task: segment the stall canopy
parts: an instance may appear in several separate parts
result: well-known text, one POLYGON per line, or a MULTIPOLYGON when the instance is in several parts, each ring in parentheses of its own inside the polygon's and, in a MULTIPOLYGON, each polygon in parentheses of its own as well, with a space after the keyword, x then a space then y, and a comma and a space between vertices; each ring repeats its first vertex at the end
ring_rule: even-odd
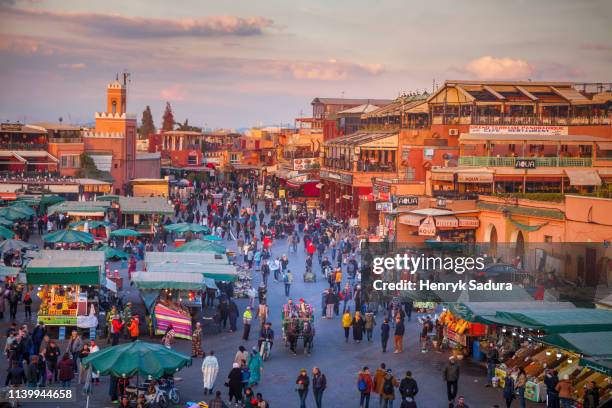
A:
POLYGON ((539 339, 541 342, 567 350, 575 352, 586 356, 597 357, 603 356, 612 358, 612 332, 582 332, 578 333, 562 333, 547 335, 539 339))
POLYGON ((230 264, 226 255, 206 252, 202 253, 186 252, 147 252, 145 255, 145 267, 148 272, 155 272, 172 273, 177 271, 189 273, 196 273, 201 274, 205 277, 221 281, 233 281, 237 278, 237 274, 235 266, 230 264))
POLYGON ((132 274, 132 281, 135 285, 137 289, 149 289, 158 290, 162 289, 183 290, 202 290, 204 286, 204 280, 203 275, 185 272, 175 272, 171 273, 163 272, 154 272, 148 271, 146 272, 136 272, 132 274))
POLYGON ((152 214, 171 215, 175 212, 173 208, 166 198, 160 197, 129 197, 119 196, 119 205, 122 214, 152 214))
POLYGON ((104 265, 105 257, 103 252, 95 251, 64 251, 45 250, 36 252, 29 251, 27 255, 34 258, 26 266, 26 275, 28 284, 32 285, 51 284, 82 285, 99 285, 100 281, 100 275, 104 265))
POLYGON ((180 252, 209 252, 221 254, 226 254, 226 248, 222 245, 213 242, 201 240, 193 240, 186 243, 175 249, 175 251, 180 252))
POLYGON ((608 376, 612 376, 612 355, 607 357, 584 357, 580 359, 580 365, 602 373, 608 376))
POLYGON ((548 334, 563 333, 599 332, 612 331, 612 310, 588 309, 577 308, 572 310, 519 310, 507 312, 500 311, 496 312, 494 316, 488 316, 483 319, 484 323, 543 330, 548 334))
POLYGON ((66 201, 50 206, 48 210, 49 215, 57 213, 65 213, 71 216, 97 217, 101 217, 105 216, 107 210, 110 206, 110 202, 92 201, 66 201))
POLYGON ((464 320, 471 322, 484 323, 483 318, 494 316, 497 311, 502 311, 523 310, 527 309, 534 310, 562 310, 575 309, 575 306, 569 302, 550 302, 528 301, 520 301, 518 302, 478 302, 450 303, 447 305, 452 314, 464 320))

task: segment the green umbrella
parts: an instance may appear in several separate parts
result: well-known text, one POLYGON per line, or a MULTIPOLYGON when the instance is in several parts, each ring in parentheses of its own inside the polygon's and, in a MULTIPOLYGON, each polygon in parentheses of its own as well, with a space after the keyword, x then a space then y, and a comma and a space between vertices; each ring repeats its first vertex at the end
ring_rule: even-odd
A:
POLYGON ((89 233, 76 230, 68 229, 64 229, 43 235, 42 239, 47 242, 54 243, 83 243, 90 244, 94 242, 93 235, 89 233))
POLYGON ((100 251, 104 251, 106 260, 115 259, 129 259, 129 255, 123 251, 120 250, 109 246, 105 245, 96 250, 100 251))
POLYGON ((221 241, 222 239, 221 237, 213 235, 206 235, 202 237, 203 240, 212 241, 221 241))
POLYGON ((178 223, 176 224, 171 224, 165 227, 166 230, 177 233, 184 233, 188 232, 210 234, 210 228, 198 224, 192 223, 178 223))
POLYGON ((68 225, 70 226, 68 227, 73 228, 80 227, 85 225, 85 223, 88 223, 88 228, 91 229, 96 229, 100 227, 109 227, 112 225, 111 223, 106 221, 92 220, 83 220, 81 221, 74 222, 68 225))
POLYGON ((0 243, 0 253, 8 252, 9 251, 26 249, 31 247, 31 245, 25 242, 20 240, 11 239, 7 239, 1 242, 0 243))
POLYGON ((112 236, 125 237, 129 237, 140 236, 141 234, 140 232, 130 229, 118 229, 113 231, 109 234, 112 236))
POLYGON ((47 208, 53 205, 66 201, 66 199, 57 195, 43 195, 40 200, 39 209, 39 214, 42 214, 41 215, 45 213, 47 208))
POLYGON ((9 239, 14 238, 15 234, 13 231, 5 227, 0 225, 0 236, 6 239, 9 239))
POLYGON ((31 198, 26 198, 22 199, 18 199, 18 200, 11 203, 10 206, 15 207, 21 207, 30 208, 30 210, 33 205, 38 205, 39 201, 35 199, 31 198))
POLYGON ((212 252, 222 254, 226 254, 226 248, 222 245, 210 241, 198 240, 193 240, 186 243, 175 249, 176 252, 212 252))
POLYGON ((16 206, 10 206, 6 207, 0 209, 0 217, 2 217, 13 221, 18 220, 27 219, 35 215, 35 211, 28 207, 16 206))
POLYGON ((91 367, 93 372, 103 375, 113 375, 117 377, 131 377, 138 375, 145 378, 150 376, 154 379, 160 378, 164 375, 169 375, 173 374, 182 368, 191 364, 191 358, 183 354, 168 348, 160 344, 150 343, 138 340, 136 341, 110 347, 91 354, 82 360, 82 364, 87 368, 91 367))
POLYGON ((0 218, 0 225, 5 226, 13 226, 14 222, 5 218, 1 217, 0 218))

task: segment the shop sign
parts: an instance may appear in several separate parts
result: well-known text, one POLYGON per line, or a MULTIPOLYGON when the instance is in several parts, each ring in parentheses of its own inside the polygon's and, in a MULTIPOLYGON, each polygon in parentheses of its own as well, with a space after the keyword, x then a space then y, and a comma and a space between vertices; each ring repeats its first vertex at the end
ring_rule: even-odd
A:
POLYGON ((22 124, 16 123, 3 123, 1 124, 0 125, 0 129, 3 131, 18 131, 18 132, 22 130, 22 124))
POLYGON ((568 126, 554 126, 520 125, 471 125, 469 129, 469 133, 474 134, 511 134, 522 135, 526 134, 539 135, 568 135, 568 126))
POLYGON ((68 326, 77 326, 77 316, 45 316, 39 315, 36 320, 45 324, 45 325, 68 326))
POLYGON ((353 180, 353 179, 352 175, 348 174, 332 172, 328 171, 321 171, 320 173, 320 177, 324 179, 332 180, 333 181, 338 181, 347 184, 352 184, 353 180))
POLYGON ((311 169, 314 164, 317 163, 318 159, 316 158, 301 158, 299 159, 293 159, 293 170, 307 170, 311 169))
POLYGON ((516 159, 515 162, 515 169, 535 169, 536 167, 536 160, 534 159, 516 159))
POLYGON ((447 332, 447 337, 449 340, 462 345, 465 346, 463 347, 467 346, 467 337, 452 330, 448 329, 447 332))
POLYGON ((393 204, 390 202, 377 202, 376 205, 376 210, 378 211, 382 211, 389 212, 393 210, 393 204))
POLYGON ((436 227, 434 218, 432 216, 428 216, 420 225, 418 229, 418 232, 419 236, 435 236, 436 234, 436 227))
POLYGON ((463 173, 458 173, 458 182, 463 183, 489 183, 493 182, 493 177, 492 173, 476 173, 467 172, 463 173))
POLYGON ((393 196, 393 199, 395 203, 399 206, 417 206, 419 202, 419 200, 418 196, 393 196))
POLYGON ((381 192, 387 193, 390 192, 390 188, 389 185, 383 184, 374 184, 373 188, 373 192, 375 195, 381 192))

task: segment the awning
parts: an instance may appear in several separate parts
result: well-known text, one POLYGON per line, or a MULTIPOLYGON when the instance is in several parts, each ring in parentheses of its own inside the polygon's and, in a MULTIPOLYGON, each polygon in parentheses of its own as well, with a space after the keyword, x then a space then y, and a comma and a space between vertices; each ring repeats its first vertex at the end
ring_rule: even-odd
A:
POLYGON ((49 190, 53 193, 79 193, 79 185, 69 185, 65 184, 63 185, 58 184, 54 185, 49 185, 47 186, 49 190))
POLYGON ((425 217, 426 216, 414 214, 404 214, 400 216, 399 215, 398 222, 401 224, 413 226, 419 226, 421 222, 425 217))
POLYGON ((479 219, 476 217, 469 217, 463 216, 465 217, 458 217, 459 227, 476 228, 480 227, 479 226, 479 219))
POLYGON ((573 310, 552 310, 546 311, 532 310, 528 310, 508 312, 498 312, 493 316, 485 319, 489 324, 493 324, 543 330, 548 334, 557 333, 605 332, 612 331, 612 311, 608 310, 592 309, 575 309, 573 310))
POLYGON ((448 303, 447 306, 452 314, 464 320, 481 323, 483 322, 482 318, 495 315, 497 311, 505 311, 507 312, 515 310, 533 309, 540 310, 560 310, 575 309, 575 306, 569 302, 552 302, 530 301, 498 301, 494 302, 474 302, 448 303))
POLYGON ((612 150, 612 142, 598 142, 597 145, 600 150, 612 150))
POLYGON ((93 251, 72 251, 68 250, 64 251, 45 250, 35 252, 33 251, 27 252, 34 257, 28 264, 26 268, 26 274, 28 285, 54 284, 75 285, 100 285, 100 276, 105 260, 103 252, 93 251))
POLYGON ((465 183, 493 183, 493 172, 458 172, 458 182, 465 183))
POLYGON ((436 218, 435 216, 435 221, 436 227, 447 227, 451 228, 460 226, 459 225, 458 220, 456 217, 452 216, 437 216, 436 218))
POLYGON ((588 356, 612 356, 612 332, 582 332, 580 333, 561 333, 548 335, 538 339, 544 343, 562 348, 566 350, 571 351, 588 356))
POLYGON ((602 182, 600 177, 596 170, 592 170, 580 169, 581 170, 573 169, 566 169, 565 172, 569 179, 570 185, 575 186, 601 186, 602 182))
POLYGON ((185 272, 175 272, 171 273, 161 272, 149 272, 136 272, 132 274, 132 281, 138 289, 162 289, 185 290, 202 290, 204 284, 202 275, 185 272))
POLYGON ((454 173, 448 173, 432 172, 431 175, 431 179, 434 181, 454 181, 454 173))

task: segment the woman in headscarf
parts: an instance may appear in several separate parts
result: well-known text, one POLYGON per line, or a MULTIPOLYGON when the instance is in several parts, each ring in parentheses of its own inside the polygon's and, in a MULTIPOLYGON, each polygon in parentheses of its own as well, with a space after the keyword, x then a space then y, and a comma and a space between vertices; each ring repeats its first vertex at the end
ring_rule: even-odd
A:
POLYGON ((201 346, 201 338, 202 332, 201 323, 197 322, 192 334, 192 357, 197 358, 197 357, 201 357, 203 356, 203 352, 201 346))
POLYGON ((263 370, 263 361, 257 347, 253 347, 248 363, 248 366, 250 374, 249 381, 249 386, 257 385, 261 378, 261 374, 263 370))
POLYGON ((228 376, 228 380, 227 385, 229 389, 229 402, 231 403, 234 398, 236 403, 237 404, 242 401, 242 373, 239 364, 234 362, 233 367, 228 376))

